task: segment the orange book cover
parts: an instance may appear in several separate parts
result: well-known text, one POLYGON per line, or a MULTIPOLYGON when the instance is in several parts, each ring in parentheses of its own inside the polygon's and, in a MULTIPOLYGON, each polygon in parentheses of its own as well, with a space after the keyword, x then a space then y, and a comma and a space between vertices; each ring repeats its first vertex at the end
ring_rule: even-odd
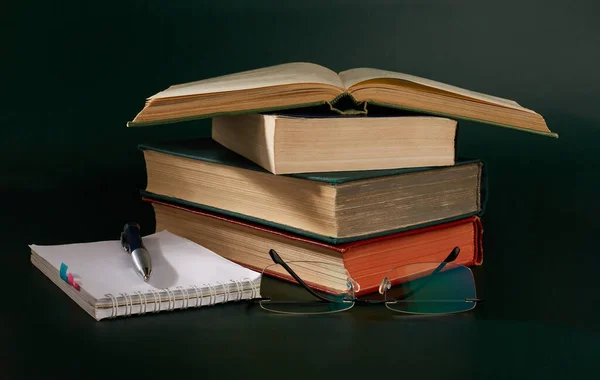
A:
MULTIPOLYGON (((442 262, 457 245, 461 250, 454 263, 467 266, 477 266, 483 263, 483 252, 482 239, 483 229, 479 216, 474 216, 458 220, 383 236, 336 245, 325 243, 280 230, 224 215, 165 202, 146 197, 142 199, 153 204, 157 217, 157 229, 167 228, 171 232, 188 238, 229 259, 259 272, 265 269, 251 262, 251 258, 256 259, 257 255, 263 255, 262 264, 270 261, 268 250, 244 254, 239 252, 235 254, 218 250, 211 246, 216 234, 222 233, 230 239, 234 236, 230 232, 242 230, 246 236, 250 235, 261 241, 268 241, 273 248, 285 252, 285 244, 294 245, 317 252, 328 251, 333 255, 341 256, 344 266, 348 272, 360 285, 360 290, 357 295, 365 294, 377 291, 382 278, 393 268, 403 265, 424 262, 442 262), (210 239, 198 238, 204 233, 201 227, 206 218, 211 219, 211 225, 216 228, 210 232, 210 239), (178 210, 179 216, 168 223, 161 219, 163 214, 162 210, 178 210), (192 228, 191 223, 198 223, 192 228)), ((293 281, 291 277, 277 273, 266 273, 283 279, 293 281)), ((325 290, 318 284, 309 284, 317 288, 325 290)))

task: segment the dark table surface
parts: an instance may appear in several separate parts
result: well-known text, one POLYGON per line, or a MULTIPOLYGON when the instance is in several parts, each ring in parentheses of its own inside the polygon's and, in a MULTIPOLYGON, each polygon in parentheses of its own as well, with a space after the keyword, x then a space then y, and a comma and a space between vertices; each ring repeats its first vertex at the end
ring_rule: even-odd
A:
MULTIPOLYGON (((341 377, 358 373, 396 376, 482 378, 508 378, 526 376, 543 379, 575 377, 594 372, 600 347, 600 332, 597 311, 597 275, 598 257, 589 245, 560 237, 577 235, 577 225, 564 224, 560 234, 545 232, 546 222, 534 224, 495 218, 497 199, 484 219, 485 263, 475 270, 480 295, 487 300, 472 312, 442 317, 413 317, 392 313, 382 306, 356 306, 348 312, 319 316, 288 316, 272 314, 247 304, 233 304, 96 322, 29 263, 29 250, 25 243, 2 244, 4 276, 0 330, 2 376, 31 377, 52 372, 79 375, 97 371, 107 374, 150 377, 196 375, 203 377, 239 378, 253 374, 299 377, 341 377)), ((44 231, 56 241, 69 241, 69 234, 49 223, 44 231)), ((46 205, 44 216, 59 213, 60 205, 46 205)), ((84 227, 73 226, 73 233, 82 236, 84 227)), ((85 196, 72 196, 70 202, 84 202, 85 196)), ((17 226, 26 224, 23 216, 15 221, 17 226)), ((40 235, 37 240, 49 240, 40 235)), ((99 203, 98 210, 107 206, 99 203)))
MULTIPOLYGON (((45 375, 49 371, 67 376, 80 376, 98 371, 107 374, 148 377, 196 375, 203 378, 222 377, 240 378, 259 373, 272 376, 288 374, 293 378, 310 376, 339 377, 357 373, 405 376, 448 376, 464 378, 512 378, 518 375, 539 378, 571 378, 594 373, 600 348, 599 333, 594 330, 576 301, 566 299, 560 291, 541 299, 520 294, 519 286, 506 287, 507 294, 494 296, 471 313, 442 317, 408 317, 393 314, 383 307, 356 307, 348 312, 324 316, 284 316, 272 314, 246 304, 237 304, 96 322, 22 259, 13 263, 15 295, 5 288, 4 309, 0 331, 2 342, 2 375, 30 377, 45 375), (548 307, 535 307, 546 302, 548 307)), ((2 249, 25 250, 21 247, 6 247, 2 249)))

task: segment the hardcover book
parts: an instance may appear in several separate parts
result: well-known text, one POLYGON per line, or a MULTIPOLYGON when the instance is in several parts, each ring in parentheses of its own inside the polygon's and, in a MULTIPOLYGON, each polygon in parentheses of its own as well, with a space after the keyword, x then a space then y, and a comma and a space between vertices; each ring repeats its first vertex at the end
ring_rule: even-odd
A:
POLYGON ((302 62, 294 62, 175 85, 148 98, 144 107, 127 126, 137 126, 169 123, 235 113, 257 113, 327 104, 334 111, 344 114, 366 114, 370 104, 413 111, 452 118, 466 119, 556 137, 548 128, 544 119, 541 115, 510 100, 465 89, 436 81, 402 73, 371 68, 356 68, 338 73, 317 64, 302 62))
POLYGON ((219 143, 254 162, 274 174, 391 169, 418 167, 449 166, 455 164, 455 138, 457 130, 457 122, 451 119, 436 117, 346 117, 296 116, 280 114, 251 114, 215 117, 212 121, 212 138, 219 143))
MULTIPOLYGON (((344 244, 330 244, 225 215, 144 198, 152 204, 155 214, 157 230, 167 230, 193 241, 217 253, 227 259, 259 272, 273 263, 269 255, 270 248, 276 250, 285 261, 305 261, 326 263, 321 268, 315 263, 314 267, 296 268, 297 274, 311 286, 326 291, 346 289, 346 270, 357 282, 360 288, 357 295, 371 293, 377 289, 381 280, 392 268, 403 265, 424 262, 442 262, 454 247, 460 247, 460 253, 454 263, 469 266, 481 265, 483 260, 482 234, 483 230, 478 216, 471 217, 427 227, 344 244)), ((289 274, 280 268, 280 272, 264 272, 264 274, 290 280, 289 274)), ((389 279, 393 282, 401 279, 389 279)))
POLYGON ((347 242, 483 213, 485 198, 485 176, 482 162, 477 160, 461 161, 454 165, 441 167, 279 175, 273 175, 261 167, 210 139, 141 145, 147 168, 147 184, 143 194, 165 201, 219 212, 331 243, 347 242))

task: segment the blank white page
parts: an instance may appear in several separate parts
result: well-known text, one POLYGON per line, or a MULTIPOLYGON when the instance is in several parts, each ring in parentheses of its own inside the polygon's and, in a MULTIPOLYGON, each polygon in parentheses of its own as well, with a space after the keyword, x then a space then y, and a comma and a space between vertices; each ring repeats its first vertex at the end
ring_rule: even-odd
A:
POLYGON ((144 282, 135 271, 131 257, 122 247, 119 240, 49 246, 30 245, 30 248, 59 271, 62 262, 68 265, 68 269, 82 288, 97 300, 102 299, 109 293, 117 296, 121 293, 130 293, 138 291, 146 293, 150 291, 181 286, 188 289, 192 284, 200 287, 204 284, 218 285, 219 281, 227 283, 231 280, 241 281, 249 279, 253 281, 257 280, 260 274, 228 260, 200 245, 166 231, 142 237, 144 245, 151 255, 152 265, 151 277, 148 283, 144 282))

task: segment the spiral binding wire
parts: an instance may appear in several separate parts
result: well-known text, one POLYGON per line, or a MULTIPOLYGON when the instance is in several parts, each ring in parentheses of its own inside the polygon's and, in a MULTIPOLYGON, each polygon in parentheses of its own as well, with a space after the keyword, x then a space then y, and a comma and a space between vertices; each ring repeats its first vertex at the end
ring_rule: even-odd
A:
POLYGON ((153 293, 154 299, 154 305, 153 312, 159 312, 161 308, 161 306, 160 293, 154 289, 149 290, 153 293))
POLYGON ((202 306, 203 293, 202 289, 195 285, 190 286, 195 289, 196 298, 196 302, 195 307, 199 307, 202 306))
POLYGON ((175 303, 175 299, 174 295, 169 288, 164 288, 163 290, 167 293, 168 299, 168 303, 167 310, 171 311, 174 309, 175 303), (172 298, 173 295, 173 300, 172 298))
POLYGON ((132 313, 133 305, 133 301, 130 293, 120 293, 120 294, 125 300, 125 311, 124 316, 130 316, 132 313))
MULTIPOLYGON (((224 292, 224 299, 223 301, 224 303, 229 302, 229 296, 230 292, 229 291, 229 287, 228 285, 226 286, 222 281, 218 281, 218 282, 221 286, 224 292), (227 290, 225 290, 225 289, 227 286, 227 290)), ((215 298, 215 304, 216 302, 216 296, 215 298)))
POLYGON ((111 300, 111 313, 109 318, 114 318, 118 316, 130 316, 134 314, 145 314, 149 311, 148 304, 153 305, 151 312, 170 311, 175 310, 177 305, 177 295, 180 294, 181 305, 178 309, 196 308, 204 306, 212 306, 218 303, 224 303, 243 300, 243 295, 246 290, 251 292, 250 298, 255 298, 259 296, 257 286, 250 278, 246 277, 241 280, 230 279, 229 282, 218 281, 217 284, 203 283, 201 287, 196 285, 191 285, 187 288, 179 285, 175 288, 164 288, 159 291, 152 289, 148 291, 153 295, 148 298, 149 293, 138 291, 131 293, 118 293, 124 299, 124 305, 119 305, 117 297, 110 293, 104 295, 111 300), (222 294, 223 298, 221 302, 218 302, 219 293, 216 286, 222 287, 222 294), (161 299, 161 291, 166 293, 167 299, 161 299), (124 313, 119 314, 119 308, 125 307, 124 313), (250 289, 244 290, 244 284, 248 285, 250 289), (208 289, 209 294, 204 293, 203 288, 208 289), (139 306, 134 313, 134 304, 139 306), (167 307, 163 308, 163 302, 167 302, 167 307), (205 297, 208 297, 208 303, 204 303, 205 297), (137 304, 134 303, 134 296, 136 296, 137 304), (235 298, 230 297, 235 293, 235 298), (235 284, 235 289, 231 288, 235 284))
POLYGON ((250 285, 252 289, 251 299, 252 298, 257 298, 260 296, 254 283, 250 278, 246 277, 242 280, 247 280, 247 281, 250 285))
POLYGON ((182 286, 178 286, 177 289, 181 292, 182 298, 182 309, 187 309, 189 306, 189 295, 187 289, 186 289, 182 286))
POLYGON ((143 292, 139 291, 137 291, 134 293, 138 295, 138 297, 140 305, 140 309, 139 314, 145 314, 147 310, 147 301, 146 296, 143 292), (142 296, 144 301, 142 304, 142 298, 142 296), (142 310, 142 306, 143 304, 143 312, 142 310))
POLYGON ((235 282, 237 290, 236 302, 240 300, 242 296, 241 291, 241 283, 239 281, 232 279, 230 279, 231 282, 235 282))
POLYGON ((110 318, 113 318, 117 316, 117 314, 118 308, 117 310, 118 304, 116 298, 111 294, 105 294, 105 296, 110 298, 112 303, 111 314, 110 318))
POLYGON ((216 303, 217 293, 216 289, 212 284, 208 284, 206 283, 202 285, 206 285, 208 287, 210 295, 208 307, 213 305, 216 303), (214 296, 214 301, 213 299, 214 296))

